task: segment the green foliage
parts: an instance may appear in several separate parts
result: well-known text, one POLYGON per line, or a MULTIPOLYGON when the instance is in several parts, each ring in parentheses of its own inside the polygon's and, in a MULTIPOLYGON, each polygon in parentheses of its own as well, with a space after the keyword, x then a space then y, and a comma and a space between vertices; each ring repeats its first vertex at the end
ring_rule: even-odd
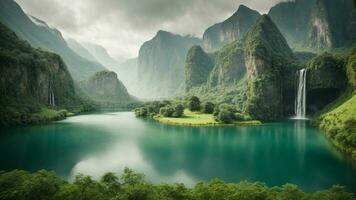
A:
POLYGON ((330 139, 341 149, 351 154, 354 159, 356 158, 356 99, 356 95, 352 95, 354 96, 342 103, 342 104, 328 110, 317 118, 316 122, 321 128, 325 130, 330 139))
POLYGON ((167 106, 160 108, 160 113, 159 111, 160 115, 161 115, 165 117, 172 117, 174 112, 175 112, 174 108, 172 107, 174 106, 168 105, 167 106))
POLYGON ((199 111, 200 109, 200 99, 197 97, 195 96, 193 96, 189 98, 188 104, 188 108, 192 111, 199 111))
POLYGON ((215 104, 214 104, 211 102, 204 102, 202 105, 202 112, 204 113, 211 114, 213 113, 215 108, 215 104))
POLYGON ((332 200, 354 200, 355 198, 353 194, 346 192, 344 188, 340 186, 334 186, 327 190, 310 193, 306 193, 299 189, 296 185, 290 184, 286 184, 281 187, 274 187, 270 188, 263 183, 257 182, 252 182, 226 183, 220 180, 215 179, 205 183, 201 182, 196 184, 190 188, 185 187, 184 184, 165 184, 155 185, 145 180, 143 175, 126 168, 120 178, 112 173, 105 174, 100 181, 93 180, 91 177, 80 175, 76 176, 74 182, 70 183, 63 180, 53 172, 39 171, 31 174, 27 172, 17 170, 5 173, 0 173, 0 200, 68 200, 216 200, 220 199, 237 200, 332 200))
POLYGON ((160 110, 159 114, 165 117, 173 117, 177 118, 182 117, 184 110, 184 106, 181 104, 176 104, 174 105, 167 105, 163 107, 160 108, 160 110))
POLYGON ((143 105, 142 106, 135 109, 134 110, 136 117, 147 117, 152 118, 160 113, 160 109, 166 106, 171 105, 171 102, 169 101, 154 101, 152 102, 147 102, 143 105))
POLYGON ((211 70, 212 70, 214 64, 212 59, 204 51, 200 46, 193 46, 188 52, 185 65, 185 90, 188 91, 193 87, 199 86, 206 82, 207 79, 211 70))
POLYGON ((233 122, 235 117, 234 118, 234 113, 226 109, 220 109, 219 114, 218 112, 217 120, 224 123, 231 123, 233 122))

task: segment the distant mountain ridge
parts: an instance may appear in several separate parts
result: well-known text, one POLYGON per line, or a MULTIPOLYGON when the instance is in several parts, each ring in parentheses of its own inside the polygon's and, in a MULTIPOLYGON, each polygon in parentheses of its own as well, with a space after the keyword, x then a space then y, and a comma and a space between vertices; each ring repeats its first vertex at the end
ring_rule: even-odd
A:
POLYGON ((33 17, 26 15, 19 5, 15 1, 11 0, 0 0, 0 22, 4 23, 7 26, 17 34, 21 38, 28 41, 32 46, 36 47, 59 54, 67 65, 69 70, 71 74, 75 80, 80 80, 85 79, 96 72, 105 69, 105 67, 95 62, 90 61, 82 57, 77 55, 73 50, 69 48, 66 42, 63 38, 61 34, 58 30, 50 28, 45 22, 33 17))
POLYGON ((98 62, 102 64, 107 68, 112 70, 120 64, 117 60, 111 57, 105 48, 97 44, 87 42, 82 44, 83 47, 90 52, 90 53, 98 62))
POLYGON ((66 41, 69 47, 74 51, 80 56, 87 59, 88 60, 92 61, 99 62, 84 46, 75 40, 68 38, 70 39, 66 39, 66 41))

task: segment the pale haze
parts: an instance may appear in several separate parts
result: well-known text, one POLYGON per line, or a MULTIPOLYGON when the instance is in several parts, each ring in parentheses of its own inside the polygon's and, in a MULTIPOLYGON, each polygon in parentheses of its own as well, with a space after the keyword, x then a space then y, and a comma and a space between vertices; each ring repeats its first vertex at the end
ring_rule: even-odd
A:
POLYGON ((106 48, 113 57, 129 58, 136 57, 139 49, 142 44, 153 37, 158 30, 164 30, 184 35, 192 35, 201 37, 205 29, 210 26, 225 19, 234 13, 240 4, 243 4, 262 13, 266 13, 274 5, 281 0, 175 0, 74 0, 16 0, 25 11, 27 13, 43 20, 47 22, 49 26, 59 29, 65 38, 72 38, 80 42, 91 42, 101 45, 106 48))

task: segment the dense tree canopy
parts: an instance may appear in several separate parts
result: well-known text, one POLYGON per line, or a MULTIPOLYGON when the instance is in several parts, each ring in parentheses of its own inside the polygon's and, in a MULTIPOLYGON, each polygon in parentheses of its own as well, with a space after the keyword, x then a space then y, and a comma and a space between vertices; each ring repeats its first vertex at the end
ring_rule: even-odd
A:
POLYGON ((126 168, 120 178, 112 173, 107 173, 99 181, 93 180, 90 176, 77 175, 73 182, 66 182, 54 173, 42 170, 32 174, 25 171, 17 170, 5 173, 0 173, 0 200, 218 200, 222 199, 233 200, 331 200, 355 200, 354 196, 350 193, 346 192, 342 186, 334 186, 328 190, 316 192, 312 194, 305 193, 295 185, 287 184, 281 187, 275 187, 269 188, 265 184, 257 182, 224 183, 223 181, 215 180, 205 183, 198 183, 191 188, 187 188, 184 184, 165 184, 155 185, 145 180, 144 175, 126 168))

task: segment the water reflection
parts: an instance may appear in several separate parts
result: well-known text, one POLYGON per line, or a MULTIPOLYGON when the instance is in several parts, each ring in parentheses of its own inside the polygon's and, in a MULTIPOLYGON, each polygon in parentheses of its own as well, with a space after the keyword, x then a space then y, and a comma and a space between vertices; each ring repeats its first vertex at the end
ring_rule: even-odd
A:
POLYGON ((79 173, 87 174, 97 178, 109 171, 120 173, 126 166, 138 171, 145 173, 148 179, 154 182, 181 182, 190 185, 200 180, 209 180, 213 178, 219 178, 229 182, 242 180, 263 181, 270 185, 279 185, 289 182, 297 184, 308 190, 314 190, 328 187, 334 184, 348 185, 349 188, 356 188, 356 172, 349 163, 345 162, 317 129, 310 126, 308 121, 289 121, 265 124, 261 126, 243 127, 187 127, 169 126, 146 120, 135 119, 132 113, 110 113, 79 116, 45 126, 38 126, 22 128, 13 128, 1 130, 6 133, 0 136, 0 170, 23 169, 34 171, 43 168, 53 170, 70 179, 79 173))

